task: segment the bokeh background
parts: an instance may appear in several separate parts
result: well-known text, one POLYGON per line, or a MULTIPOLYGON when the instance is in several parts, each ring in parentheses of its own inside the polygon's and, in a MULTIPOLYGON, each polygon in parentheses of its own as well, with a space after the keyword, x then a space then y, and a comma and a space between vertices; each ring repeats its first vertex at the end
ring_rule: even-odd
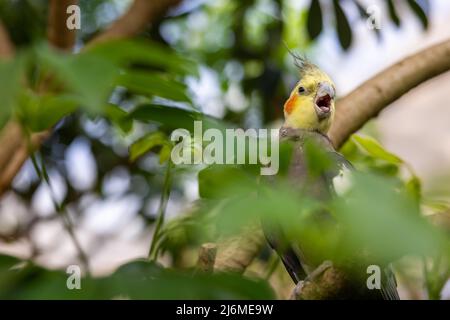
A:
MULTIPOLYGON (((332 1, 321 1, 323 28, 319 30, 307 17, 315 15, 314 22, 319 19, 309 0, 219 0, 213 1, 194 0, 182 2, 141 36, 169 47, 198 64, 198 77, 189 76, 184 79, 193 105, 206 114, 232 122, 243 128, 280 127, 283 103, 297 78, 297 72, 286 47, 305 55, 329 74, 336 84, 338 96, 343 96, 380 71, 407 56, 431 45, 450 38, 450 2, 445 0, 417 1, 416 8, 407 1, 395 1, 397 20, 388 9, 388 1, 357 1, 339 1, 347 22, 336 20, 332 1), (380 9, 380 29, 370 29, 363 9, 373 5, 380 9)), ((88 116, 80 112, 68 116, 58 123, 50 138, 44 143, 39 156, 46 166, 53 190, 38 178, 31 160, 27 161, 13 182, 13 187, 0 201, 0 252, 28 259, 51 269, 64 269, 67 265, 78 263, 77 251, 55 211, 52 196, 64 203, 74 223, 74 230, 89 259, 93 275, 107 275, 127 261, 147 256, 165 173, 157 155, 150 153, 133 162, 129 161, 129 145, 154 128, 150 124, 135 123, 130 133, 125 135, 104 118, 88 116)), ((450 110, 447 96, 450 89, 450 74, 444 74, 418 87, 384 110, 377 119, 368 123, 362 130, 376 138, 389 150, 408 162, 422 181, 423 191, 434 200, 450 203, 450 110)), ((47 0, 1 0, 0 16, 16 45, 24 48, 45 38, 47 0)), ((101 30, 107 27, 127 10, 132 1, 120 0, 81 0, 81 29, 77 36, 76 51, 101 30)), ((167 206, 167 222, 189 211, 199 196, 196 169, 186 168, 174 177, 174 186, 167 206)), ((111 98, 127 111, 145 99, 129 96, 118 87, 111 98)), ((409 298, 425 298, 422 286, 401 287, 401 296, 409 298)), ((167 254, 161 260, 166 266, 193 254, 195 248, 176 258, 167 254)), ((272 281, 287 282, 286 275, 272 281)), ((151 97, 162 103, 167 99, 151 97)), ((248 272, 258 272, 258 265, 248 272)), ((421 270, 413 270, 419 278, 421 270)), ((450 297, 450 287, 445 296, 450 297)))

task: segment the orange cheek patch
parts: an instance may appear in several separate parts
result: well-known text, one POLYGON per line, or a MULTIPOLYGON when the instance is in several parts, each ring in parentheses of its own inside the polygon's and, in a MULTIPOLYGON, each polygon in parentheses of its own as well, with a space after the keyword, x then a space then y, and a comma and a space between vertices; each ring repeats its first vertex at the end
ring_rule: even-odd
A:
POLYGON ((292 97, 290 97, 286 102, 284 106, 284 109, 287 114, 291 114, 295 105, 296 99, 296 97, 294 96, 292 97))

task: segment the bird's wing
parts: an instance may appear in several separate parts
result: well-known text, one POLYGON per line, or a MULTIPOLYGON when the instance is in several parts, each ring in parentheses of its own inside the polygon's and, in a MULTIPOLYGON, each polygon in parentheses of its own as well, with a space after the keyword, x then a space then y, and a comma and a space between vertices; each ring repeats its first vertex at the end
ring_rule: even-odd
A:
POLYGON ((299 257, 296 253, 294 249, 289 245, 289 241, 284 237, 282 230, 279 228, 274 228, 274 225, 269 226, 262 220, 262 225, 266 239, 272 249, 276 251, 292 279, 296 284, 302 280, 306 277, 306 273, 303 267, 299 257))
POLYGON ((381 293, 384 300, 400 300, 400 298, 397 289, 397 282, 394 274, 390 265, 389 265, 384 269, 385 277, 385 278, 381 286, 381 293))

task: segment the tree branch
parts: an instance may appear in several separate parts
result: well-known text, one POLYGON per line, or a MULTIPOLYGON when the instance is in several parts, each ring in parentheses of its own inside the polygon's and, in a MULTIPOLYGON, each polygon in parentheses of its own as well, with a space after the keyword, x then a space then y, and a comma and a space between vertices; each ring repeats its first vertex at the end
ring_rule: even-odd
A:
POLYGON ((198 259, 197 265, 197 269, 201 271, 206 273, 210 273, 213 272, 215 263, 216 254, 217 252, 217 248, 216 244, 212 243, 206 243, 201 246, 198 259))
POLYGON ((6 191, 8 190, 14 178, 28 157, 30 149, 38 148, 49 135, 51 131, 46 131, 32 134, 29 142, 26 136, 25 136, 19 123, 10 120, 0 134, 0 143, 3 147, 0 150, 0 197, 6 191))
POLYGON ((78 0, 51 0, 50 2, 48 19, 47 32, 48 41, 53 45, 58 48, 69 51, 71 50, 75 43, 76 33, 76 29, 72 30, 68 29, 66 23, 68 16, 67 12, 67 8, 71 5, 76 5, 78 2, 78 0))
POLYGON ((346 273, 334 267, 331 267, 324 271, 318 278, 313 281, 303 281, 300 292, 294 292, 291 299, 296 300, 335 300, 352 299, 354 292, 349 284, 351 283, 346 273))
POLYGON ((350 135, 358 130, 368 121, 379 114, 379 112, 413 88, 428 80, 449 70, 450 70, 450 39, 408 57, 388 68, 363 84, 337 102, 336 113, 334 122, 330 130, 329 135, 337 149, 348 139, 350 135))
POLYGON ((156 1, 142 0, 135 0, 127 12, 121 18, 114 22, 111 26, 98 36, 91 40, 90 44, 101 42, 108 40, 127 38, 138 34, 144 31, 146 27, 156 19, 160 17, 171 7, 179 3, 181 0, 160 0, 156 1))
POLYGON ((14 46, 10 39, 9 35, 2 22, 0 20, 0 58, 11 58, 14 54, 14 50, 15 52, 14 46))
POLYGON ((245 228, 242 234, 229 238, 218 244, 217 256, 214 268, 216 270, 214 271, 243 273, 253 260, 259 253, 264 245, 265 241, 260 225, 256 224, 245 228))

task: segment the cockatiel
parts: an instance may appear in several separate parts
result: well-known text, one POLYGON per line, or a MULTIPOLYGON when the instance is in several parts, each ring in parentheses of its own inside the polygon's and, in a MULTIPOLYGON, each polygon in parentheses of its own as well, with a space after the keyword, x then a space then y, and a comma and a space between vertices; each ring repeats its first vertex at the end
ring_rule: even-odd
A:
MULTIPOLYGON (((330 77, 317 67, 303 58, 291 53, 300 72, 300 80, 296 85, 284 105, 285 122, 280 131, 280 139, 297 141, 291 161, 288 176, 291 183, 304 186, 302 191, 319 200, 337 196, 349 186, 349 175, 353 167, 343 156, 335 151, 327 135, 335 114, 335 87, 330 77), (333 162, 333 168, 322 173, 312 181, 308 176, 307 167, 302 148, 302 143, 307 139, 311 139, 329 155, 333 162)), ((322 273, 330 266, 330 262, 323 263, 309 259, 308 254, 301 243, 292 243, 285 237, 281 226, 269 225, 263 221, 263 228, 267 239, 272 248, 278 253, 286 269, 299 289, 302 280, 311 280, 322 273)), ((346 296, 341 296, 337 298, 364 299, 382 299, 395 300, 399 298, 396 288, 395 278, 390 267, 385 267, 382 274, 381 290, 367 290, 366 282, 359 279, 355 285, 356 289, 346 296)), ((332 219, 328 212, 317 212, 320 219, 332 219)))

